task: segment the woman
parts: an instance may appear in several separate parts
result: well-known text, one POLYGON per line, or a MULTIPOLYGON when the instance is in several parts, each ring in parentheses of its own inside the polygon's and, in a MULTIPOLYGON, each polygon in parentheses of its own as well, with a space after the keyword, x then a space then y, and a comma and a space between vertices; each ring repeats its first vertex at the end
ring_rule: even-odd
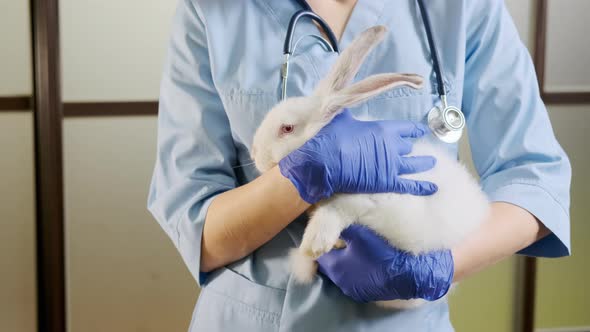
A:
MULTIPOLYGON (((491 216, 469 239, 452 249, 412 257, 389 245, 367 228, 351 227, 342 234, 349 246, 329 253, 319 259, 321 273, 311 285, 298 285, 290 278, 286 259, 289 249, 298 245, 305 225, 304 213, 310 204, 339 192, 394 192, 426 196, 437 192, 436 184, 407 181, 399 176, 436 167, 430 156, 408 159, 405 154, 412 138, 424 135, 426 115, 438 98, 426 36, 416 1, 308 0, 309 5, 332 27, 343 50, 359 32, 378 24, 389 27, 387 39, 374 50, 360 70, 359 77, 385 72, 413 72, 426 78, 425 89, 408 93, 388 93, 349 111, 356 117, 338 117, 327 127, 329 140, 313 139, 298 150, 299 158, 285 158, 279 166, 261 175, 252 167, 249 151, 255 130, 265 114, 279 99, 282 46, 290 16, 302 7, 295 1, 181 0, 176 14, 161 90, 157 160, 149 200, 149 208, 175 244, 202 289, 190 331, 452 331, 447 304, 443 297, 451 284, 516 253, 553 257, 569 255, 569 186, 571 171, 568 159, 554 137, 546 111, 539 94, 533 66, 502 0, 427 2, 433 33, 440 49, 450 104, 461 105, 466 115, 473 158, 485 192, 493 203, 491 216), (395 311, 379 309, 362 301, 420 298, 432 301, 416 310, 395 311), (343 164, 340 159, 300 157, 305 156, 329 156, 337 152, 358 157, 343 164), (379 149, 363 147, 358 143, 369 135, 379 149), (389 169, 381 169, 383 159, 388 160, 389 169), (362 123, 358 118, 380 119, 362 123)), ((309 38, 302 41, 291 62, 288 96, 308 94, 337 57, 309 38)), ((318 32, 314 25, 306 21, 297 28, 298 35, 318 32)), ((456 153, 457 145, 448 145, 456 153)))

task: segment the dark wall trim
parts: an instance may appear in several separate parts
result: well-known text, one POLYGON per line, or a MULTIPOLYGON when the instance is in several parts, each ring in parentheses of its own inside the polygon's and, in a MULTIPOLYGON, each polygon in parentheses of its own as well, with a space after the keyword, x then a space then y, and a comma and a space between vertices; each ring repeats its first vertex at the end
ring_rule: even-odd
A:
POLYGON ((109 117, 124 116, 135 116, 158 115, 158 101, 139 101, 135 102, 94 102, 72 103, 64 103, 64 117, 100 117, 105 116, 109 117))
MULTIPOLYGON (((100 117, 135 116, 158 115, 158 101, 132 101, 130 102, 73 102, 63 103, 63 117, 100 117)), ((33 110, 33 98, 28 96, 12 96, 10 97, 0 97, 0 111, 28 111, 33 110)))
POLYGON ((520 325, 518 331, 527 332, 534 332, 535 328, 535 309, 536 287, 537 261, 536 257, 524 257, 522 264, 522 271, 521 273, 522 277, 520 285, 523 289, 517 290, 521 292, 521 303, 520 301, 521 308, 519 308, 521 317, 517 320, 520 325))
POLYGON ((533 54, 533 60, 535 67, 541 92, 543 93, 545 78, 545 66, 546 44, 547 15, 547 0, 537 0, 535 11, 535 26, 534 30, 535 36, 533 54))
POLYGON ((590 92, 558 92, 560 93, 552 92, 543 92, 542 96, 545 103, 548 104, 590 104, 590 92))
POLYGON ((11 96, 9 97, 0 97, 0 111, 25 111, 32 110, 33 105, 31 96, 11 96))
POLYGON ((535 38, 534 61, 536 69, 542 97, 546 104, 552 104, 556 105, 561 104, 590 104, 590 91, 586 92, 554 92, 546 91, 545 86, 545 80, 547 37, 548 0, 537 0, 536 5, 535 38))
POLYGON ((62 153, 62 115, 60 70, 58 0, 30 0, 33 40, 34 103, 35 143, 37 256, 38 330, 45 332, 66 332, 66 305, 65 282, 64 236, 63 168, 62 153))

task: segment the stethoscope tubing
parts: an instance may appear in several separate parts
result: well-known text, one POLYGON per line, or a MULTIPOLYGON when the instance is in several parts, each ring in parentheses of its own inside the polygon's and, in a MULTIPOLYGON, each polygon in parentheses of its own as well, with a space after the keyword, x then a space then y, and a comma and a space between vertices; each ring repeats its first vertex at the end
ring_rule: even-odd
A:
MULTIPOLYGON (((442 141, 449 143, 454 143, 460 138, 465 123, 465 119, 464 115, 459 108, 448 105, 443 73, 439 55, 435 40, 432 31, 430 18, 425 5, 424 0, 417 0, 418 5, 421 15, 431 57, 433 70, 436 77, 437 85, 437 92, 442 103, 441 107, 435 105, 428 114, 428 121, 429 125, 437 137, 442 141)), ((328 49, 339 53, 338 41, 333 31, 329 26, 319 15, 315 14, 306 0, 296 0, 303 9, 296 12, 292 17, 289 23, 287 33, 283 47, 284 61, 281 72, 282 80, 281 100, 286 99, 287 93, 287 84, 289 72, 289 61, 290 57, 295 51, 297 43, 293 44, 293 38, 295 29, 299 20, 306 17, 317 23, 325 33, 330 42, 319 36, 317 37, 324 45, 328 49)))
POLYGON ((302 9, 294 14, 291 18, 289 23, 285 40, 283 47, 283 54, 285 55, 289 54, 290 55, 294 53, 293 37, 298 21, 303 18, 307 17, 318 24, 324 31, 327 36, 333 51, 339 53, 338 41, 333 31, 329 26, 326 21, 312 11, 302 9))
MULTIPOLYGON (((338 41, 333 31, 325 21, 318 15, 314 13, 311 7, 306 0, 296 0, 297 2, 303 9, 297 12, 292 18, 289 24, 286 38, 283 49, 283 54, 292 54, 293 51, 292 46, 293 34, 298 20, 303 17, 309 17, 319 25, 324 31, 328 37, 334 51, 339 52, 338 41)), ((435 39, 433 37, 429 14, 425 5, 424 0, 417 0, 418 6, 422 17, 430 53, 437 82, 437 91, 440 97, 446 99, 446 91, 443 78, 442 66, 440 64, 438 50, 435 39)))
MULTIPOLYGON (((283 55, 290 55, 294 53, 293 44, 293 36, 298 22, 301 18, 308 17, 319 25, 324 31, 334 51, 339 53, 338 41, 333 31, 325 21, 319 15, 315 14, 306 0, 295 0, 303 9, 295 13, 292 17, 289 23, 287 33, 283 47, 283 55)), ((429 48, 431 55, 433 68, 437 82, 437 91, 444 105, 446 103, 446 91, 444 83, 442 68, 435 39, 433 37, 430 18, 423 0, 417 0, 418 6, 421 14, 429 48)))
POLYGON ((440 64, 438 52, 434 38, 433 38, 429 15, 427 11, 423 0, 417 0, 423 21, 427 39, 429 46, 430 51, 433 64, 433 69, 436 75, 437 83, 437 87, 438 93, 441 98, 446 95, 445 87, 443 80, 442 68, 440 64))

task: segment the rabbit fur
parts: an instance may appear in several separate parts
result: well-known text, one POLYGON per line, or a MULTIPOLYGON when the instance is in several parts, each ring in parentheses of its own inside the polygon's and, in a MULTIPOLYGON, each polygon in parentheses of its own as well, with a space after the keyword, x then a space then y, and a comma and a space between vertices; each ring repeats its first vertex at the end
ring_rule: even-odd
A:
MULTIPOLYGON (((437 159, 436 167, 428 171, 404 176, 413 179, 430 181, 438 185, 438 192, 431 196, 419 196, 393 193, 371 194, 338 194, 314 205, 299 248, 291 250, 290 264, 294 278, 301 283, 310 283, 316 275, 318 257, 336 247, 345 246, 339 238, 341 231, 354 223, 365 225, 378 233, 396 247, 414 254, 441 249, 449 249, 467 236, 486 218, 489 212, 489 203, 477 182, 460 163, 441 146, 433 144, 422 138, 415 141, 411 155, 431 155, 437 159)), ((419 75, 392 73, 373 75, 353 84, 350 83, 367 55, 383 38, 386 33, 385 26, 376 26, 362 32, 339 57, 328 75, 320 82, 311 96, 289 98, 279 103, 267 114, 255 134, 252 149, 252 156, 258 169, 263 172, 273 167, 290 152, 298 148, 311 138, 339 112, 344 108, 358 104, 383 92, 403 85, 418 89, 422 87, 422 79, 419 75), (287 134, 280 129, 287 124, 293 130, 287 134)), ((423 300, 378 301, 381 306, 400 309, 415 307, 422 304, 423 300)))

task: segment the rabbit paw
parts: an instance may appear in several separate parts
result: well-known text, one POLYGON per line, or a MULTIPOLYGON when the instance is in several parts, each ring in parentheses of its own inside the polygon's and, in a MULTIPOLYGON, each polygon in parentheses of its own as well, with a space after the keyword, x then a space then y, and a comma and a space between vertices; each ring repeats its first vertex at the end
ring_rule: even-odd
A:
POLYGON ((339 240, 339 233, 335 234, 330 234, 321 232, 317 232, 314 234, 309 236, 309 239, 307 245, 302 244, 301 248, 306 255, 315 259, 319 258, 323 254, 328 252, 334 248, 339 240))
POLYGON ((333 249, 342 249, 346 247, 346 242, 344 240, 340 239, 338 239, 334 245, 333 249))
POLYGON ((345 247, 345 244, 339 238, 341 232, 344 227, 342 220, 338 214, 329 209, 319 209, 310 220, 304 234, 300 248, 304 254, 315 259, 328 252, 335 247, 340 248, 345 247))

